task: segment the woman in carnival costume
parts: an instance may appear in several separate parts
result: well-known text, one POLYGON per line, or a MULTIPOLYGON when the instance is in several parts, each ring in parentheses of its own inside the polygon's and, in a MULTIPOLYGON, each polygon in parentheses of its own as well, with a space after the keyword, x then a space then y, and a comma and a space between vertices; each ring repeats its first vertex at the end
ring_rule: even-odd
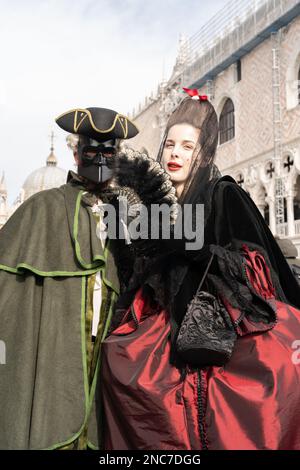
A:
MULTIPOLYGON (((298 386, 300 379, 299 343, 300 335, 300 289, 280 249, 256 206, 244 190, 229 176, 222 177, 214 163, 218 137, 218 119, 212 104, 195 90, 187 90, 188 95, 169 118, 158 156, 159 160, 175 186, 180 206, 204 204, 204 246, 197 250, 189 250, 184 239, 160 240, 153 251, 153 241, 144 242, 143 269, 135 272, 130 284, 132 297, 120 323, 104 341, 101 378, 103 402, 106 422, 105 449, 169 449, 178 450, 201 449, 300 449, 299 407, 300 391, 298 386)), ((195 209, 190 223, 198 224, 195 209)))

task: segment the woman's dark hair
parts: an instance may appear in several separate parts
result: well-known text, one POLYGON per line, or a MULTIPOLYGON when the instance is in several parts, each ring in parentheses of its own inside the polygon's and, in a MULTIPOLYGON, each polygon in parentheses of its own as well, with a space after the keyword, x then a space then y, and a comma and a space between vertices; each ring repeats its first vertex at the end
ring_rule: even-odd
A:
POLYGON ((216 178, 221 176, 219 171, 214 163, 218 141, 218 120, 217 115, 213 106, 210 102, 186 97, 183 100, 171 115, 168 121, 163 139, 158 154, 158 160, 161 161, 166 139, 170 128, 178 124, 188 124, 200 130, 199 138, 194 152, 189 175, 185 184, 184 189, 179 199, 180 204, 197 202, 206 204, 206 215, 208 215, 210 208, 210 195, 207 191, 209 182, 216 178))
POLYGON ((206 166, 206 164, 210 164, 215 155, 218 141, 218 119, 214 108, 209 101, 202 101, 193 99, 187 96, 171 115, 167 123, 166 132, 167 134, 171 127, 177 124, 183 124, 183 123, 191 125, 196 128, 200 129, 199 141, 198 142, 202 151, 201 166, 206 166))

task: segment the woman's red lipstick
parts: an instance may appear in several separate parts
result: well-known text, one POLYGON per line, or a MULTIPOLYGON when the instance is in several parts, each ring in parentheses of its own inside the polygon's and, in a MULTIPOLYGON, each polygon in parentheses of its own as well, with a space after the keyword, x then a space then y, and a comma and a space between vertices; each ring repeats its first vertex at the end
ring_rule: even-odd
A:
POLYGON ((178 163, 173 161, 169 161, 167 165, 169 170, 172 171, 176 171, 180 169, 181 168, 183 168, 181 167, 183 166, 178 163))

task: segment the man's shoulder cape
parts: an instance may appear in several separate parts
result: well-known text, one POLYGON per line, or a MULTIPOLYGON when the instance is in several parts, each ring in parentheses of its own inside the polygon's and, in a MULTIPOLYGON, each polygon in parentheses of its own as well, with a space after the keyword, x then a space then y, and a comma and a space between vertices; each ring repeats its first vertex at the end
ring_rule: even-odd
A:
MULTIPOLYGON (((113 262, 109 249, 103 250, 102 245, 96 235, 96 222, 90 209, 84 201, 83 192, 78 186, 66 184, 58 188, 42 191, 32 196, 21 205, 11 217, 0 231, 0 269, 13 273, 21 274, 26 270, 41 276, 79 276, 91 274, 104 267, 105 263, 108 258, 110 263, 106 263, 106 270, 109 270, 113 262)), ((117 279, 112 279, 117 286, 117 279)), ((112 272, 108 273, 112 276, 112 272)))

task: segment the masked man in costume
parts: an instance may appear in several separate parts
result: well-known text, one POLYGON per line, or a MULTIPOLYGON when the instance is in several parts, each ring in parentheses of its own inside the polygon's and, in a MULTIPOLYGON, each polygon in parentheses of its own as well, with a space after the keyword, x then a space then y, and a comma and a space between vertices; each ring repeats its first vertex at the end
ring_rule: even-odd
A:
POLYGON ((67 185, 35 194, 21 205, 0 232, 0 339, 6 346, 6 364, 0 365, 0 449, 53 449, 66 448, 75 449, 98 448, 100 425, 97 421, 95 394, 99 364, 100 344, 109 327, 114 303, 119 291, 118 273, 109 241, 102 236, 101 204, 107 202, 106 197, 114 172, 108 161, 116 154, 118 139, 129 139, 138 133, 136 126, 125 116, 105 108, 88 108, 68 111, 57 118, 57 125, 73 134, 69 139, 78 168, 78 174, 69 171, 67 185))

